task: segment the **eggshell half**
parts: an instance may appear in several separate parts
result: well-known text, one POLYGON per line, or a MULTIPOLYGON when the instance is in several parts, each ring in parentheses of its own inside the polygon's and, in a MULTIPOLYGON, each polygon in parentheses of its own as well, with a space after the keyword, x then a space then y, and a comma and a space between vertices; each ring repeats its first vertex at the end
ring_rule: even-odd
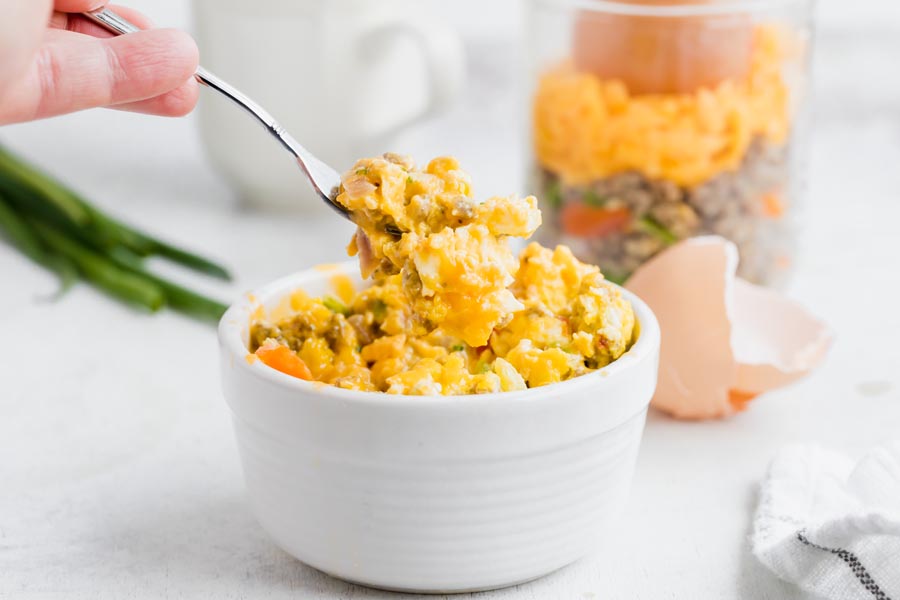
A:
POLYGON ((759 394, 788 384, 806 375, 823 359, 831 343, 830 330, 798 304, 771 290, 736 279, 738 253, 734 244, 720 237, 710 236, 686 240, 665 251, 638 269, 625 286, 645 300, 658 316, 662 333, 659 382, 653 401, 654 406, 678 418, 701 419, 724 417, 742 410, 759 394))
MULTIPOLYGON (((605 79, 619 79, 633 94, 668 93, 691 93, 703 87, 711 87, 729 79, 743 79, 750 70, 753 39, 752 20, 748 14, 673 16, 651 16, 618 14, 584 9, 577 14, 573 34, 573 54, 576 67, 605 79)), ((713 0, 619 0, 628 4, 656 6, 707 4, 713 0)))
POLYGON ((662 333, 658 387, 652 402, 654 406, 676 417, 688 419, 713 418, 736 412, 729 400, 729 394, 737 375, 737 366, 731 346, 732 329, 727 299, 738 261, 738 253, 735 245, 715 237, 700 237, 683 242, 663 252, 635 272, 625 286, 644 300, 657 316, 662 333))
POLYGON ((737 279, 734 287, 732 344, 738 364, 737 378, 733 388, 744 393, 759 393, 789 384, 806 375, 812 366, 819 364, 824 358, 832 342, 832 334, 825 324, 812 316, 799 304, 774 291, 737 279))

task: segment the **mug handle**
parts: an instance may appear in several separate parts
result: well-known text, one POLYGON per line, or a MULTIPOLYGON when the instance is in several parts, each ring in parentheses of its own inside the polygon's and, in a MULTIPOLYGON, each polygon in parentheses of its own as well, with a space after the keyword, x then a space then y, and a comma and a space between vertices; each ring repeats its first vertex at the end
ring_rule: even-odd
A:
POLYGON ((381 23, 361 37, 358 50, 366 56, 374 49, 392 39, 403 37, 410 39, 416 43, 425 62, 426 71, 428 75, 426 105, 422 110, 401 119, 396 123, 380 131, 373 132, 373 137, 387 138, 413 125, 443 113, 453 106, 461 93, 465 77, 465 55, 462 41, 454 29, 425 16, 413 15, 398 15, 390 21, 381 23))

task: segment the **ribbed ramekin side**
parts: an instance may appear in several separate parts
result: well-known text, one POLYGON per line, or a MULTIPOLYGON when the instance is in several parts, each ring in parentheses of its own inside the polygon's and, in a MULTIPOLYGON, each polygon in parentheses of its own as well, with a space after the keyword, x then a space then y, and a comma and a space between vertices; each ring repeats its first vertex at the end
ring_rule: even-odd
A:
POLYGON ((628 495, 646 413, 645 409, 613 430, 538 453, 519 456, 484 456, 479 459, 428 461, 379 462, 376 456, 351 461, 345 456, 330 456, 303 444, 288 445, 236 418, 235 428, 251 504, 260 523, 280 546, 309 565, 346 579, 378 587, 424 591, 447 591, 491 588, 529 580, 573 562, 605 540, 628 495))

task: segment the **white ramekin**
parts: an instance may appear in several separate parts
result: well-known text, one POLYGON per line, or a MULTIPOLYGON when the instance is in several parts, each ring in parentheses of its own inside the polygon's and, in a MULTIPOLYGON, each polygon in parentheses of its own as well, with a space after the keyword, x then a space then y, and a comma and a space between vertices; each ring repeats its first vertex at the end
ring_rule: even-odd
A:
POLYGON ((656 319, 644 303, 626 291, 640 323, 640 337, 628 353, 602 370, 565 382, 520 392, 452 397, 400 396, 349 391, 295 379, 246 358, 249 322, 259 304, 271 310, 289 293, 300 288, 313 295, 330 293, 330 280, 336 271, 359 279, 353 262, 326 269, 314 269, 286 277, 242 299, 230 308, 219 325, 223 392, 231 409, 250 502, 258 521, 279 546, 308 565, 342 579, 384 589, 425 592, 458 592, 502 587, 537 578, 577 560, 605 541, 628 496, 647 409, 656 384, 660 333, 656 319))

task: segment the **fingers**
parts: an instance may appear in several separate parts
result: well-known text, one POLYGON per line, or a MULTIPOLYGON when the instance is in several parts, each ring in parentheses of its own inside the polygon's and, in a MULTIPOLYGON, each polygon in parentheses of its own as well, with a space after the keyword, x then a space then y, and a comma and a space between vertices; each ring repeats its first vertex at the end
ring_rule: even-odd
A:
POLYGON ((26 70, 40 44, 51 7, 51 0, 30 0, 23 2, 5 2, 0 0, 0 9, 2 13, 0 20, 0 91, 5 89, 26 70))
POLYGON ((79 12, 85 12, 101 8, 107 4, 107 0, 55 0, 54 5, 54 10, 62 12, 76 13, 79 12))
POLYGON ((189 114, 196 105, 199 95, 199 84, 192 78, 176 89, 156 97, 145 100, 110 106, 112 109, 170 117, 180 117, 189 114))
MULTIPOLYGON (((107 39, 100 39, 64 31, 49 31, 33 65, 21 84, 14 86, 0 104, 0 123, 48 117, 98 106, 122 105, 156 98, 183 86, 192 76, 198 65, 198 50, 191 37, 181 31, 160 29, 107 39)), ((157 108, 178 113, 188 112, 197 96, 189 90, 184 90, 172 97, 159 100, 156 105, 142 105, 147 110, 157 108)))
MULTIPOLYGON (((198 84, 195 79, 190 78, 178 88, 158 96, 144 100, 109 106, 114 109, 162 116, 179 117, 190 113, 196 104, 199 94, 198 84)), ((51 27, 100 38, 114 37, 117 35, 78 14, 55 12, 51 21, 51 27)), ((128 7, 117 5, 107 6, 120 16, 141 29, 153 29, 153 21, 138 11, 128 7)))
MULTIPOLYGON (((117 35, 81 15, 62 12, 54 12, 50 22, 50 28, 66 30, 95 37, 108 38, 117 35)), ((154 25, 149 18, 134 9, 122 6, 110 5, 109 7, 122 17, 141 29, 151 29, 154 25)))

